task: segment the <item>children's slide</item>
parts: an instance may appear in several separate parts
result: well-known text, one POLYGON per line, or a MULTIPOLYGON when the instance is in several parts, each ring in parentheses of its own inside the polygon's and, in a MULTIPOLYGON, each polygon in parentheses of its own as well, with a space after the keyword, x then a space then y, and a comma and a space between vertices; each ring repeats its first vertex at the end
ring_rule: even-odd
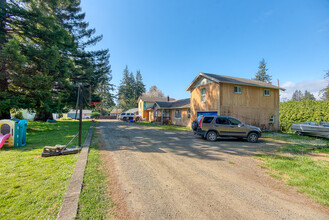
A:
POLYGON ((11 134, 5 134, 7 135, 0 134, 0 147, 1 149, 7 139, 10 138, 11 134))

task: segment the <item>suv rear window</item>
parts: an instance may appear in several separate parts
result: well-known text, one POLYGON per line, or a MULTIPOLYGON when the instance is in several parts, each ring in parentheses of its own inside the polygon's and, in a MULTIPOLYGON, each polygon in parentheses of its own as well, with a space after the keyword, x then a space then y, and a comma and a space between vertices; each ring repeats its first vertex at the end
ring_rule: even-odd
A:
POLYGON ((211 123, 214 117, 204 117, 203 123, 211 123))

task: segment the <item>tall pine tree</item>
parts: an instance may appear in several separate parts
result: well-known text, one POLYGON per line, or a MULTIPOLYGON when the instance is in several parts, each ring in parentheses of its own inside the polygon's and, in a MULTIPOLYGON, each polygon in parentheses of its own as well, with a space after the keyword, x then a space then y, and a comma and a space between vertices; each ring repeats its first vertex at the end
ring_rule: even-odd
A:
POLYGON ((137 69, 136 76, 136 89, 135 91, 137 100, 141 95, 142 97, 143 92, 144 94, 146 90, 145 88, 145 84, 143 82, 142 76, 139 69, 138 71, 137 69))
POLYGON ((271 76, 267 74, 268 69, 267 68, 264 58, 260 61, 260 63, 258 68, 258 72, 256 74, 254 79, 257 80, 268 83, 272 82, 271 81, 272 76, 271 78, 271 76))
POLYGON ((127 65, 123 72, 123 77, 120 83, 119 89, 118 92, 118 97, 119 107, 126 110, 126 109, 135 108, 137 105, 137 101, 138 97, 142 95, 145 90, 145 86, 142 81, 142 76, 140 72, 141 71, 137 71, 136 76, 135 78, 134 75, 131 71, 129 74, 129 70, 127 65))
POLYGON ((88 29, 88 23, 84 21, 85 14, 81 13, 80 0, 63 0, 59 1, 49 0, 25 0, 18 2, 14 0, 0 0, 0 78, 0 96, 5 99, 0 99, 0 118, 8 118, 10 108, 27 108, 37 111, 37 119, 45 120, 50 117, 52 112, 60 112, 76 100, 76 86, 80 84, 91 85, 94 95, 101 96, 100 90, 107 91, 107 100, 112 99, 109 95, 113 88, 110 83, 111 75, 108 50, 91 51, 86 48, 95 44, 101 40, 103 36, 94 36, 95 29, 88 29))

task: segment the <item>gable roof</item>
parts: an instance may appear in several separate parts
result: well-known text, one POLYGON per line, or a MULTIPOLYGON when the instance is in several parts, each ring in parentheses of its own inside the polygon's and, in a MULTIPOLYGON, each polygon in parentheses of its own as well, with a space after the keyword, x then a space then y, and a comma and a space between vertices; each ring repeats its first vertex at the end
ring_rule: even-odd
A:
POLYGON ((190 98, 186 98, 188 99, 183 99, 170 102, 156 102, 155 105, 156 105, 160 108, 158 109, 166 109, 183 108, 190 108, 190 98))
POLYGON ((138 108, 134 108, 130 109, 127 110, 123 112, 125 113, 134 113, 138 112, 138 108))
MULTIPOLYGON (((140 100, 140 99, 144 101, 145 102, 166 102, 168 98, 169 97, 152 97, 144 96, 140 96, 137 101, 137 104, 140 100)), ((173 98, 169 98, 170 101, 175 101, 175 99, 173 98)))
POLYGON ((117 108, 114 109, 109 113, 114 114, 118 114, 122 113, 123 109, 115 109, 117 108))
POLYGON ((279 87, 271 84, 272 83, 266 83, 261 81, 248 79, 241 78, 228 76, 223 75, 219 75, 207 73, 199 73, 198 75, 187 88, 186 91, 190 91, 192 88, 192 87, 197 81, 200 77, 204 77, 217 83, 224 82, 222 83, 227 83, 241 85, 246 85, 260 87, 276 89, 285 90, 285 89, 279 87))

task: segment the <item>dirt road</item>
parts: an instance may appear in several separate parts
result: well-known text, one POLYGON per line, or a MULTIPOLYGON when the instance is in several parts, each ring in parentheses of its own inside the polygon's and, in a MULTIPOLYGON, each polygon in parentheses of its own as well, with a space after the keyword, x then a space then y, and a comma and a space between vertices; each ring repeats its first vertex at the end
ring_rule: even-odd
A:
POLYGON ((258 152, 269 150, 275 146, 268 143, 263 142, 252 144, 244 141, 224 140, 212 143, 195 136, 190 132, 164 131, 116 121, 101 121, 98 125, 107 161, 111 161, 111 178, 118 178, 113 182, 115 191, 114 201, 118 204, 117 211, 120 218, 143 219, 329 219, 329 209, 316 203, 312 200, 266 174, 266 170, 260 168, 259 163, 251 157, 258 152))

